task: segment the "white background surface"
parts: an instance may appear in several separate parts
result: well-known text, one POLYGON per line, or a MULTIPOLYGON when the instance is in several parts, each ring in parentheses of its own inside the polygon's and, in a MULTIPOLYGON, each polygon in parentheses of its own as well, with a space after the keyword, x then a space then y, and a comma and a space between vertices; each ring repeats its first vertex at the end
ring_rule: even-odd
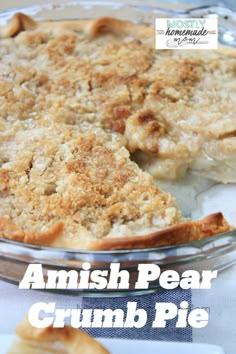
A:
MULTIPOLYGON (((107 339, 100 339, 99 341, 113 354, 130 354, 132 351, 136 354, 142 354, 145 352, 149 354, 158 354, 156 353, 165 354, 225 354, 221 348, 215 346, 196 344, 174 343, 169 343, 146 341, 119 340, 107 339)), ((0 335, 0 344, 1 342, 0 354, 6 354, 14 340, 14 335, 0 335)))
POLYGON ((52 293, 34 290, 21 290, 15 285, 2 281, 0 281, 0 333, 10 334, 14 333, 16 326, 21 323, 23 319, 27 314, 30 308, 34 303, 41 302, 57 302, 57 307, 64 308, 74 308, 81 307, 82 302, 82 298, 78 296, 71 296, 52 293))
POLYGON ((209 321, 208 326, 200 330, 196 329, 193 330, 193 341, 197 342, 217 344, 223 347, 227 354, 236 354, 236 280, 236 265, 218 274, 217 281, 213 282, 212 289, 208 290, 192 290, 192 302, 195 308, 197 307, 206 308, 209 314, 209 321))

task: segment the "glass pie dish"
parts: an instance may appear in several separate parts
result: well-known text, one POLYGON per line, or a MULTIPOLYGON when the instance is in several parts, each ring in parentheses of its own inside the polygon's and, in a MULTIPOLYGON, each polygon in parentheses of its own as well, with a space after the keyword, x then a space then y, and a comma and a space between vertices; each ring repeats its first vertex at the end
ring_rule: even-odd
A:
MULTIPOLYGON (((90 262, 91 270, 96 269, 105 270, 109 269, 110 263, 120 263, 120 267, 129 271, 131 280, 129 289, 112 291, 106 289, 100 292, 93 290, 66 290, 66 294, 78 292, 88 295, 121 295, 129 293, 152 292, 159 288, 158 283, 153 282, 147 290, 135 290, 135 283, 137 279, 137 268, 140 263, 151 263, 158 264, 162 270, 169 269, 174 269, 180 272, 190 268, 199 270, 215 269, 219 270, 224 269, 236 262, 236 252, 235 243, 236 230, 202 240, 176 246, 110 251, 85 251, 46 247, 20 243, 0 239, 0 276, 9 281, 20 282, 29 263, 42 263, 45 271, 51 269, 71 269, 80 270, 84 262, 90 262)), ((66 20, 92 18, 103 16, 111 16, 143 23, 153 24, 155 17, 179 16, 184 17, 219 16, 219 38, 222 43, 232 46, 236 46, 235 24, 235 13, 228 8, 212 7, 191 8, 187 10, 182 9, 158 7, 156 3, 142 4, 138 2, 125 3, 101 1, 80 1, 66 2, 58 1, 54 3, 46 3, 18 9, 7 10, 0 15, 0 23, 4 24, 14 13, 20 11, 32 16, 38 20, 66 20)), ((191 206, 187 216, 191 216, 197 214, 195 206, 191 206)))

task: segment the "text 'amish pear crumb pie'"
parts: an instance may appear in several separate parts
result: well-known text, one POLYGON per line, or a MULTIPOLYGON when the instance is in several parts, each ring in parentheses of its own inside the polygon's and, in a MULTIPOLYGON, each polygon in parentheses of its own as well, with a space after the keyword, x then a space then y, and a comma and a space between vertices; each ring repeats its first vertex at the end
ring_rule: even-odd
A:
POLYGON ((236 182, 236 84, 236 50, 227 48, 216 50, 155 50, 154 45, 154 28, 112 18, 100 18, 93 20, 38 22, 23 14, 17 13, 8 24, 0 29, 0 236, 12 240, 40 245, 80 249, 122 249, 151 247, 189 242, 227 231, 232 229, 220 212, 210 215, 199 221, 189 221, 184 218, 171 195, 160 190, 153 182, 152 177, 171 180, 181 177, 189 170, 222 182, 236 182), (133 156, 142 162, 140 167, 133 161, 133 156))
POLYGON ((69 326, 66 326, 62 328, 54 328, 51 326, 46 328, 40 329, 31 326, 27 318, 18 327, 16 331, 18 338, 13 343, 7 354, 61 354, 109 354, 108 350, 104 348, 101 344, 89 335, 79 329, 75 329, 69 326))

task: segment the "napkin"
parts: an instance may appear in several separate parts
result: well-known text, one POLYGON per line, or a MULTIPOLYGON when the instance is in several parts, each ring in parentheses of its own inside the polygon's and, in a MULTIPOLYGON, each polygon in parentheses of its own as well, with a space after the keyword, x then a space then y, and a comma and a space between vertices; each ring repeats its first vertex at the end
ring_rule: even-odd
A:
POLYGON ((152 326, 155 316, 155 303, 168 302, 175 304, 179 309, 179 304, 184 300, 188 302, 191 308, 191 290, 174 289, 176 290, 161 290, 156 293, 147 295, 132 296, 109 298, 83 298, 82 304, 82 308, 98 309, 110 309, 114 310, 118 308, 123 310, 126 314, 127 306, 127 302, 137 302, 137 308, 146 310, 147 314, 147 321, 145 326, 141 328, 92 328, 86 329, 89 333, 96 337, 104 337, 121 338, 132 339, 155 340, 166 340, 171 341, 192 342, 192 328, 189 326, 185 328, 176 328, 176 319, 167 321, 166 328, 153 328, 152 326))

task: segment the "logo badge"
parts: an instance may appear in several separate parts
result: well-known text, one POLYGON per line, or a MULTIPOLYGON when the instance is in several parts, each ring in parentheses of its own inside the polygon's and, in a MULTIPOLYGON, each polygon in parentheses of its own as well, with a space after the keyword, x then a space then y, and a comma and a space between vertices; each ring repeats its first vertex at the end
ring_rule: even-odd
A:
POLYGON ((156 49, 218 49, 218 18, 157 18, 155 22, 156 42, 156 49))

